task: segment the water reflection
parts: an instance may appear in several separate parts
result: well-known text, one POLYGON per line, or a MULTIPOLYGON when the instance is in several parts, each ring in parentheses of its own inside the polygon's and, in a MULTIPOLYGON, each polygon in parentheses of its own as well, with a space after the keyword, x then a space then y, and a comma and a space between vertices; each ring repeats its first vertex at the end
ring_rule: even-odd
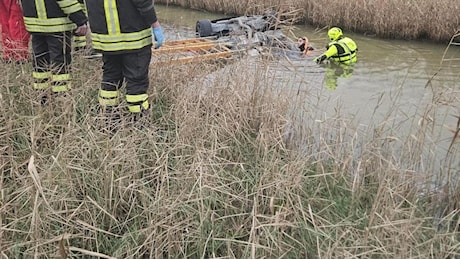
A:
POLYGON ((329 63, 319 65, 325 69, 325 82, 324 84, 326 89, 331 90, 335 90, 337 87, 339 78, 351 78, 353 73, 354 65, 355 64, 351 65, 339 64, 333 62, 329 62, 329 63))

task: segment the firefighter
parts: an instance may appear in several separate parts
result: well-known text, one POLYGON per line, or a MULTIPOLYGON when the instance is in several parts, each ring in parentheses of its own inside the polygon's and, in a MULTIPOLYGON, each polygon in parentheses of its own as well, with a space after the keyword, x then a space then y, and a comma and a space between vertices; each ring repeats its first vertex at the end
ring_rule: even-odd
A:
POLYGON ((0 3, 0 20, 2 35, 2 58, 7 62, 18 62, 20 63, 28 61, 30 57, 29 50, 29 45, 30 35, 25 28, 21 7, 18 0, 2 0, 0 3))
MULTIPOLYGON (((70 89, 71 85, 71 74, 70 70, 71 60, 71 39, 73 30, 77 35, 85 35, 87 30, 87 18, 77 0, 21 0, 22 2, 24 20, 26 28, 32 35, 34 89, 39 90, 46 90, 50 88, 53 94, 63 93, 70 89)), ((47 96, 46 93, 42 98, 42 104, 46 102, 47 96)))
POLYGON ((319 64, 328 59, 330 59, 338 63, 348 65, 356 63, 357 59, 357 50, 358 52, 357 44, 350 38, 344 36, 342 31, 339 27, 334 27, 328 30, 328 36, 330 40, 326 48, 327 49, 323 54, 313 60, 319 64))
POLYGON ((162 28, 157 18, 155 8, 152 0, 90 0, 87 4, 92 43, 93 48, 103 53, 103 76, 98 96, 99 104, 103 113, 111 119, 112 123, 119 118, 118 109, 121 85, 125 82, 127 108, 135 121, 143 117, 148 119, 149 103, 147 91, 149 86, 149 68, 152 51, 152 33, 156 42, 156 49, 161 46, 164 38, 162 28))

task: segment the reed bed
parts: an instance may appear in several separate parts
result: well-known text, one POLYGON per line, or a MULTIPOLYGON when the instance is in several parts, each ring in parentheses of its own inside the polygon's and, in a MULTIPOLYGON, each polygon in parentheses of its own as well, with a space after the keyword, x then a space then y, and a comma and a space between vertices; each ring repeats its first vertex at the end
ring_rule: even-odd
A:
POLYGON ((391 120, 397 109, 388 112, 388 117, 361 130, 337 109, 337 116, 324 118, 316 102, 322 103, 321 86, 304 82, 303 91, 280 89, 273 77, 271 63, 267 61, 254 62, 244 59, 224 64, 195 63, 184 66, 152 67, 150 94, 153 104, 152 127, 140 130, 128 127, 110 136, 99 130, 103 125, 97 113, 97 90, 101 75, 100 60, 87 61, 76 57, 74 65, 74 88, 68 96, 57 97, 47 106, 40 105, 35 91, 31 89, 30 65, 1 64, 0 97, 0 197, 0 255, 5 258, 343 258, 460 258, 459 194, 455 173, 459 143, 454 142, 441 167, 441 174, 432 165, 422 141, 430 138, 435 112, 455 90, 434 88, 436 100, 420 109, 424 124, 414 124, 408 135, 396 136, 398 123, 391 120))
POLYGON ((156 3, 178 5, 185 7, 227 14, 243 15, 248 14, 258 14, 269 8, 295 14, 295 19, 289 18, 295 23, 304 22, 322 28, 326 27, 339 26, 346 30, 387 38, 408 39, 426 39, 438 42, 447 42, 453 34, 460 30, 460 2, 452 0, 412 0, 408 1, 396 0, 369 0, 365 1, 361 0, 346 1, 334 0, 306 0, 274 1, 256 0, 246 1, 240 0, 232 1, 200 0, 160 0, 156 3))

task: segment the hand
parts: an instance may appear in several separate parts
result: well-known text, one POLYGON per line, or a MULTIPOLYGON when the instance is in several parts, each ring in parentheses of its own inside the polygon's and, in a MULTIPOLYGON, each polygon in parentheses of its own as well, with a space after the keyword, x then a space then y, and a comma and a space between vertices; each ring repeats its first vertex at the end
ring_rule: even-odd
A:
POLYGON ((152 30, 152 34, 156 42, 155 49, 157 49, 161 47, 164 41, 164 37, 162 27, 160 26, 156 27, 153 27, 152 30))
POLYGON ((314 60, 315 63, 320 64, 327 58, 325 55, 321 55, 321 56, 316 57, 314 60))
POLYGON ((86 23, 82 25, 77 28, 75 32, 76 35, 82 36, 86 35, 88 27, 86 24, 86 23))

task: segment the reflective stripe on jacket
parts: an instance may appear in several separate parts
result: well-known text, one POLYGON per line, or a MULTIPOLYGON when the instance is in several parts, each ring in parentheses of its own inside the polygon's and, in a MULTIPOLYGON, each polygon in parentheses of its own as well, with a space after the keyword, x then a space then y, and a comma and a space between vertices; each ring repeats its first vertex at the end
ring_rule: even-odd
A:
POLYGON ((328 57, 326 58, 331 58, 335 61, 340 63, 347 64, 355 63, 357 60, 357 46, 355 42, 350 38, 346 37, 344 37, 336 41, 330 42, 328 45, 328 50, 324 54, 328 57))
POLYGON ((71 31, 84 24, 87 22, 87 17, 83 12, 80 3, 76 0, 21 0, 23 10, 24 20, 27 31, 34 33, 54 33, 58 32, 71 31))
POLYGON ((152 37, 151 26, 157 19, 154 7, 152 0, 93 0, 86 1, 91 29, 91 38, 94 49, 106 52, 121 52, 141 49, 152 44, 152 37))
POLYGON ((82 9, 85 14, 87 14, 87 12, 85 0, 78 0, 78 1, 81 5, 82 9))

